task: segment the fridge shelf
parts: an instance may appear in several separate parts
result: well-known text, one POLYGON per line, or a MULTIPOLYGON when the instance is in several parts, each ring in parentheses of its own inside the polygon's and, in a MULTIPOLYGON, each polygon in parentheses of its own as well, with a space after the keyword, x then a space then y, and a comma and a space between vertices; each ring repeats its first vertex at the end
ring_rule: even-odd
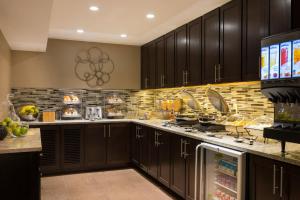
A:
POLYGON ((216 168, 216 171, 223 174, 227 175, 236 179, 237 177, 237 176, 223 170, 219 168, 216 168))
POLYGON ((232 189, 221 184, 217 182, 215 182, 216 185, 222 188, 227 190, 228 191, 229 191, 235 194, 238 194, 238 192, 232 189))

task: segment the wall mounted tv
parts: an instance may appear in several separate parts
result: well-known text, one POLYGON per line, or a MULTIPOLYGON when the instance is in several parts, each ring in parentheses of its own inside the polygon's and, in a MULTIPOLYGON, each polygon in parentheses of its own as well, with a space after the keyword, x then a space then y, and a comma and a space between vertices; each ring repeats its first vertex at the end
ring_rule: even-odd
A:
POLYGON ((270 80, 285 79, 300 78, 300 30, 291 32, 280 34, 272 36, 265 38, 261 41, 261 59, 260 74, 261 80, 265 81, 270 80))

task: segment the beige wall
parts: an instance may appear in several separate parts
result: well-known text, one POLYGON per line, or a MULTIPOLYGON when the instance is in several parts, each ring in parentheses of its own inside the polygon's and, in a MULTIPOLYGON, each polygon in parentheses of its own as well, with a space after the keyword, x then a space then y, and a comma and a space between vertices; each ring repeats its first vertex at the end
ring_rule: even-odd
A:
POLYGON ((111 80, 106 84, 101 87, 104 89, 138 89, 140 85, 140 47, 134 46, 107 44, 74 41, 64 40, 48 39, 47 52, 43 53, 18 51, 12 51, 12 87, 55 88, 89 88, 86 83, 78 79, 77 78, 74 72, 75 63, 74 59, 78 52, 83 51, 95 46, 99 47, 110 56, 115 65, 115 69, 111 76, 111 80))
POLYGON ((0 120, 2 120, 7 114, 7 110, 6 97, 9 92, 10 94, 10 81, 11 61, 11 52, 7 42, 4 37, 0 29, 0 120))

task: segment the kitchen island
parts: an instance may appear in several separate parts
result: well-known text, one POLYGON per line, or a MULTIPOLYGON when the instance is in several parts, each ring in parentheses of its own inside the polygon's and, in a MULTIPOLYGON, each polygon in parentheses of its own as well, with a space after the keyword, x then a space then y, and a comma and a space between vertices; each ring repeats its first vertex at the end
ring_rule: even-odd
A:
POLYGON ((39 160, 40 152, 42 151, 42 147, 40 133, 40 129, 29 129, 29 130, 26 136, 17 138, 7 137, 2 141, 0 141, 0 177, 1 195, 1 199, 18 200, 36 200, 40 199, 40 181, 39 160))

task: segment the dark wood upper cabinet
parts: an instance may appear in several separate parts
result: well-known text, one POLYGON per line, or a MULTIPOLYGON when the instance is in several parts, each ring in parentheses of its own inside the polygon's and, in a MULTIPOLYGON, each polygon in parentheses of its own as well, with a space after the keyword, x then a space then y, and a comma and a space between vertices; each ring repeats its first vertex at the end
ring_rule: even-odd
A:
POLYGON ((142 45, 141 53, 142 57, 141 68, 141 88, 144 89, 151 89, 155 88, 156 80, 156 69, 155 50, 155 43, 153 42, 151 42, 147 44, 143 46, 142 45))
POLYGON ((248 81, 259 80, 259 69, 260 63, 259 65, 260 49, 261 45, 260 43, 262 38, 266 37, 268 34, 268 17, 267 15, 268 11, 268 7, 267 0, 243 0, 243 56, 242 79, 244 81, 248 81))
POLYGON ((166 83, 166 78, 165 61, 165 41, 163 37, 162 37, 156 40, 155 39, 156 57, 156 88, 164 88, 166 83))
POLYGON ((182 86, 187 85, 187 78, 188 74, 187 73, 187 25, 185 25, 180 27, 175 30, 175 86, 182 86))
POLYGON ((242 71, 242 27, 242 0, 234 0, 224 5, 220 9, 220 17, 221 21, 220 26, 220 65, 217 66, 217 78, 218 82, 232 82, 241 81, 242 71))
POLYGON ((272 35, 277 34, 291 30, 292 26, 292 0, 269 0, 269 9, 270 7, 269 14, 269 29, 270 27, 269 34, 272 35))
POLYGON ((103 124, 90 124, 85 127, 84 141, 85 145, 85 160, 84 164, 86 168, 96 168, 103 167, 106 163, 106 152, 107 154, 106 147, 106 134, 107 136, 106 126, 103 124))
POLYGON ((115 124, 111 124, 107 125, 107 164, 110 165, 119 165, 128 164, 130 160, 130 128, 128 124, 124 123, 117 123, 115 124))
POLYGON ((164 36, 165 44, 165 68, 166 72, 165 77, 165 87, 174 87, 175 85, 174 79, 175 77, 175 32, 173 31, 164 36))
POLYGON ((202 58, 201 40, 202 30, 202 19, 201 17, 193 21, 188 24, 188 51, 187 56, 188 54, 188 70, 187 79, 188 85, 199 85, 201 84, 202 74, 202 67, 201 69, 202 63, 201 64, 202 58))
POLYGON ((219 8, 205 14, 202 18, 202 72, 202 83, 206 84, 210 83, 214 83, 217 82, 217 71, 216 69, 220 62, 219 62, 220 38, 220 12, 219 8))
POLYGON ((299 29, 300 27, 300 11, 299 13, 300 5, 300 1, 298 0, 292 0, 292 28, 295 29, 299 29))

